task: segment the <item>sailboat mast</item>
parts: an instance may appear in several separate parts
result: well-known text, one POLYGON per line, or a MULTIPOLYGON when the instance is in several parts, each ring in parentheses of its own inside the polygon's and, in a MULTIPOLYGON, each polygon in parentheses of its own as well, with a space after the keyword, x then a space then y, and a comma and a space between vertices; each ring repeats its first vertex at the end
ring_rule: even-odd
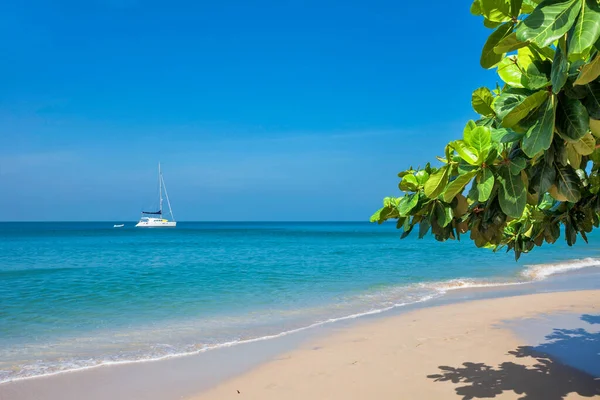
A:
POLYGON ((160 162, 159 161, 158 166, 159 190, 159 209, 161 213, 161 217, 162 215, 162 207, 163 203, 162 192, 162 176, 161 171, 160 162))
POLYGON ((174 222, 175 219, 172 210, 168 194, 167 190, 166 185, 164 182, 164 180, 161 175, 162 184, 164 188, 165 194, 167 201, 171 218, 174 222))

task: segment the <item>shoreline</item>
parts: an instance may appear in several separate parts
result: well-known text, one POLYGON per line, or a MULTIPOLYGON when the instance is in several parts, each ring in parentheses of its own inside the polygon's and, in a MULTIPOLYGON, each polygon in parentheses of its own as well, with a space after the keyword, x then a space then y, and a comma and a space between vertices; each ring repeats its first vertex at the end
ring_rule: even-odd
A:
POLYGON ((225 382, 265 363, 274 358, 318 337, 325 337, 341 329, 354 329, 354 327, 429 309, 452 305, 459 307, 466 302, 476 302, 491 298, 507 298, 545 291, 560 292, 575 290, 600 288, 600 269, 591 267, 555 275, 548 279, 529 282, 525 284, 471 288, 456 288, 435 299, 377 312, 371 315, 349 318, 333 322, 322 322, 315 326, 265 339, 260 338, 192 355, 174 356, 161 360, 141 361, 99 366, 83 370, 67 371, 52 375, 38 376, 0 384, 0 393, 5 392, 11 393, 7 399, 21 399, 36 398, 26 393, 42 390, 46 393, 56 392, 56 397, 51 396, 46 398, 78 398, 65 396, 60 388, 67 384, 71 385, 75 393, 91 390, 98 385, 99 378, 104 381, 116 379, 118 390, 120 374, 134 376, 143 372, 155 376, 154 390, 148 393, 147 399, 177 398, 206 390, 221 382, 225 382), (175 368, 181 371, 182 367, 200 370, 207 368, 212 363, 218 363, 218 371, 202 378, 202 373, 186 373, 164 379, 164 369, 175 368), (170 387, 169 381, 187 381, 177 389, 159 390, 155 386, 170 387), (230 364, 239 362, 238 354, 243 354, 249 360, 234 368, 230 364), (172 397, 170 393, 178 393, 172 397))
POLYGON ((482 300, 426 308, 361 324, 309 342, 245 373, 221 383, 210 389, 186 398, 190 400, 216 400, 241 395, 248 399, 304 399, 308 398, 379 399, 453 399, 460 395, 465 399, 495 397, 502 394, 502 399, 520 399, 525 398, 549 400, 586 398, 600 396, 600 289, 570 292, 537 294, 482 300))
POLYGON ((524 290, 515 289, 518 294, 530 292, 526 289, 529 285, 543 284, 561 277, 566 277, 576 274, 597 273, 600 277, 600 258, 587 257, 583 259, 574 259, 546 264, 526 264, 517 277, 467 278, 456 278, 443 281, 425 282, 407 286, 397 286, 384 289, 393 291, 414 289, 420 287, 427 288, 432 293, 422 294, 419 299, 382 306, 335 317, 319 320, 278 332, 268 333, 262 336, 244 338, 206 345, 193 351, 187 351, 138 359, 120 359, 100 362, 96 364, 84 365, 38 374, 26 376, 17 376, 0 382, 0 388, 9 383, 56 376, 58 375, 123 365, 158 362, 166 360, 199 355, 216 350, 270 340, 311 330, 322 326, 367 318, 373 316, 382 316, 388 313, 405 312, 407 308, 416 307, 433 307, 439 302, 443 303, 456 301, 457 294, 475 292, 479 290, 488 291, 492 293, 508 290, 512 287, 524 287, 524 290))

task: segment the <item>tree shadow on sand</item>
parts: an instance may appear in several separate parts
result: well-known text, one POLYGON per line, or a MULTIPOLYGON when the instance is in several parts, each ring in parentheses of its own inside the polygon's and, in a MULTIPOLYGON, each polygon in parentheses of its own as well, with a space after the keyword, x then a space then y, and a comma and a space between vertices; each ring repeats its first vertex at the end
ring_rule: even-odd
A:
MULTIPOLYGON (((455 384, 465 383, 454 390, 464 400, 480 398, 492 398, 505 392, 514 392, 520 395, 522 400, 561 400, 571 393, 576 393, 584 397, 600 396, 600 332, 591 333, 584 329, 556 329, 546 337, 546 342, 538 346, 522 346, 508 353, 518 358, 533 358, 535 362, 534 366, 523 365, 513 362, 505 362, 496 367, 481 363, 465 362, 462 367, 439 366, 441 373, 427 376, 437 382, 449 381, 455 384)), ((583 315, 581 319, 591 324, 600 323, 600 316, 583 315)))

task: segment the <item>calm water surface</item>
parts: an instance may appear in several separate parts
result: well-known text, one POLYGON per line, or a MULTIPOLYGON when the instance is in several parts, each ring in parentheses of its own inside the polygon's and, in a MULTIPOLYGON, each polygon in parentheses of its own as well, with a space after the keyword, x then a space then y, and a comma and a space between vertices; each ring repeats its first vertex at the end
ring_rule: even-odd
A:
POLYGON ((539 279, 562 270, 595 264, 600 250, 600 234, 590 234, 590 244, 580 243, 570 249, 562 242, 523 256, 516 264, 512 255, 477 249, 469 241, 440 243, 427 239, 409 238, 401 241, 394 225, 381 226, 365 223, 180 223, 176 229, 137 229, 129 222, 123 228, 113 229, 113 222, 87 223, 0 223, 0 381, 114 362, 148 359, 198 351, 228 343, 274 335, 325 321, 366 313, 434 298, 453 288, 474 285, 513 283, 539 279))

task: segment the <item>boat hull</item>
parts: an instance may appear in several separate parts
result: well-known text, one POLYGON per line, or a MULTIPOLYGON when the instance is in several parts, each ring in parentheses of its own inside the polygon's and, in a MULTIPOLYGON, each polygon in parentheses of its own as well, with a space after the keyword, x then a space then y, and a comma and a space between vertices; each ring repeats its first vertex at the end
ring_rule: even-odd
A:
POLYGON ((169 227, 176 227, 176 222, 174 221, 170 221, 158 219, 152 219, 148 220, 143 220, 138 222, 135 226, 138 227, 148 228, 169 227))

